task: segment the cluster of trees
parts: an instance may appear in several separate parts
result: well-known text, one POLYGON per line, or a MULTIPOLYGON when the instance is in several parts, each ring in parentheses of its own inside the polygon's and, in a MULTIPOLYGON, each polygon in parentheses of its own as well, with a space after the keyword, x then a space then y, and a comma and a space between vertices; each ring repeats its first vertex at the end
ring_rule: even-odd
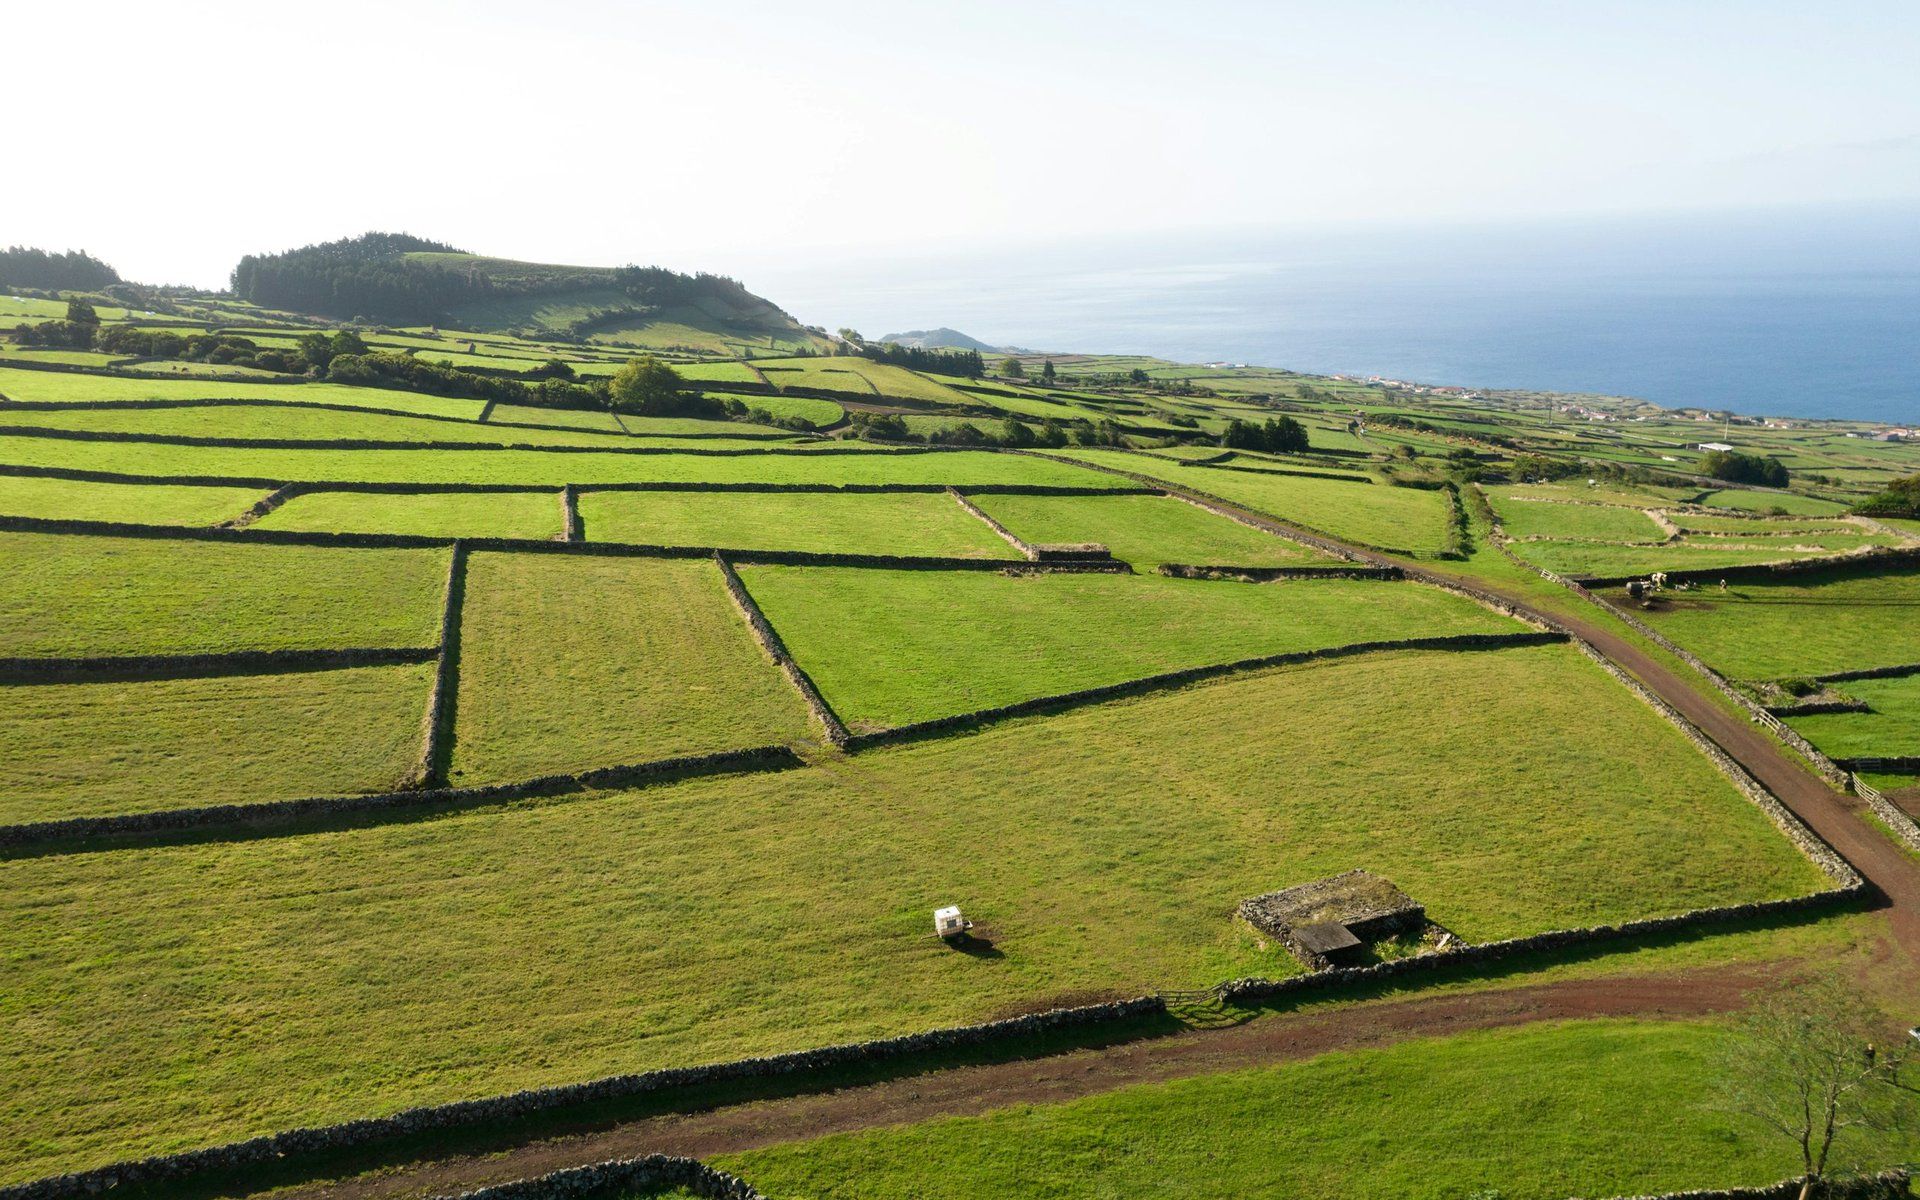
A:
MULTIPOLYGON (((1000 374, 1005 378, 1022 379, 1027 378, 1027 371, 1021 359, 1009 357, 1002 361, 1000 374)), ((1054 384, 1058 377, 1054 364, 1049 360, 1043 360, 1038 377, 1043 384, 1054 384)))
POLYGON ((48 290, 95 290, 121 281, 117 273, 110 265, 82 251, 52 252, 16 245, 0 250, 0 288, 48 290))
POLYGON ((550 378, 536 383, 463 371, 399 352, 383 351, 369 353, 332 355, 320 371, 329 380, 353 385, 395 388, 508 403, 579 409, 606 408, 609 404, 606 384, 584 386, 550 378))
POLYGON ((1920 475, 1914 475, 1895 481, 1884 491, 1860 503, 1853 511, 1864 515, 1873 516, 1920 519, 1920 475))
POLYGON ((864 342, 859 344, 860 354, 871 360, 903 366, 915 370, 974 379, 980 378, 985 372, 985 363, 979 351, 970 349, 928 349, 887 342, 864 342))
POLYGON ((622 319, 660 306, 715 299, 741 307, 763 305, 736 280, 711 274, 686 275, 657 267, 590 268, 517 263, 505 264, 482 258, 451 264, 407 258, 411 253, 465 253, 452 246, 407 234, 369 233, 358 237, 307 246, 277 254, 244 256, 232 272, 231 288, 239 298, 267 307, 400 324, 434 322, 457 308, 498 298, 592 290, 622 292, 634 308, 594 314, 590 320, 622 319))
MULTIPOLYGON (((722 419, 729 415, 729 407, 723 403, 686 388, 680 375, 664 362, 649 354, 630 361, 615 374, 607 385, 608 405, 616 411, 651 417, 700 417, 722 419)), ((736 401, 741 410, 745 411, 744 403, 736 401)))
POLYGON ((1277 453, 1303 452, 1310 448, 1307 431, 1302 424, 1290 416, 1271 418, 1260 424, 1238 419, 1231 421, 1221 440, 1221 445, 1230 448, 1263 451, 1277 453))
POLYGON ((1735 451, 1709 451, 1701 458, 1700 472, 1712 478, 1733 482, 1772 487, 1786 487, 1790 478, 1788 469, 1776 459, 1767 456, 1751 455, 1735 451))
POLYGON ((13 338, 19 345, 60 348, 85 349, 92 347, 99 330, 100 320, 93 305, 84 299, 70 299, 65 319, 31 324, 22 323, 13 330, 13 338))
POLYGON ((1025 448, 1059 448, 1071 445, 1125 447, 1127 443, 1121 426, 1112 420, 1063 422, 1048 418, 1037 428, 1010 416, 1002 420, 997 427, 984 428, 969 421, 943 427, 923 436, 912 432, 899 415, 856 411, 851 414, 851 422, 856 436, 869 440, 895 442, 923 442, 935 445, 1025 448))

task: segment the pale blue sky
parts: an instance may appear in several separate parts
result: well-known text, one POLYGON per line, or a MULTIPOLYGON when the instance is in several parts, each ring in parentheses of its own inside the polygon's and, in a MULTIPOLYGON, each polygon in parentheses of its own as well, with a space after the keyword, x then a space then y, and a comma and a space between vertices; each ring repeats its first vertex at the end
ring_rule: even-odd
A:
POLYGON ((1920 6, 1912 3, 983 3, 639 4, 592 0, 500 3, 154 4, 110 0, 73 12, 38 4, 7 14, 9 109, 47 117, 8 122, 12 179, 0 192, 0 242, 86 246, 137 278, 217 284, 238 255, 377 228, 402 229, 512 256, 597 263, 637 261, 741 273, 829 256, 1237 225, 1393 224, 1920 198, 1920 6))

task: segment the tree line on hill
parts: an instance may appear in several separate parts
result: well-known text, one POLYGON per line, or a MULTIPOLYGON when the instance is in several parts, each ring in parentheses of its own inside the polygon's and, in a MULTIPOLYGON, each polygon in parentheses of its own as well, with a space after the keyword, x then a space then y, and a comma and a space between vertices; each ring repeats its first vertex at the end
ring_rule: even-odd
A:
POLYGON ((905 367, 909 369, 976 380, 985 374, 985 363, 979 351, 970 349, 930 349, 888 342, 858 342, 860 355, 871 360, 905 367))
POLYGON ((464 254, 453 246, 406 234, 370 233, 358 237, 311 245, 280 253, 244 256, 232 271, 231 288, 238 298, 269 308, 404 325, 436 322, 456 309, 496 299, 587 290, 620 291, 633 307, 621 312, 595 314, 594 320, 630 316, 662 307, 710 298, 742 306, 762 304, 735 279, 703 273, 690 276, 658 267, 589 268, 516 263, 506 272, 482 260, 447 263, 408 258, 413 253, 464 254))
POLYGON ((914 433, 899 414, 853 411, 849 416, 855 436, 871 441, 918 443, 962 447, 1061 448, 1073 445, 1101 447, 1125 447, 1127 443, 1124 427, 1111 419, 1062 422, 1048 417, 1036 428, 1010 415, 993 427, 985 428, 968 421, 941 427, 923 435, 914 433))
POLYGON ((0 250, 0 289, 69 290, 93 290, 121 282, 120 277, 111 266, 84 251, 77 250, 57 253, 15 245, 0 250))

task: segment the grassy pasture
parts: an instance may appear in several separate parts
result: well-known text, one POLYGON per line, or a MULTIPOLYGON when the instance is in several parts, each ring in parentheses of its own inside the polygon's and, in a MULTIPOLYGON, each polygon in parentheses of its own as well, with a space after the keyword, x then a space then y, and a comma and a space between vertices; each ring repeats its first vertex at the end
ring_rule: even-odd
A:
POLYGON ((1107 546, 1115 557, 1148 571, 1165 562, 1211 565, 1257 566, 1327 564, 1333 560, 1303 545, 1244 526, 1177 499, 1151 495, 1080 497, 985 495, 973 501, 1024 540, 1037 543, 1099 543, 1107 546))
POLYGON ((1764 535, 1806 533, 1859 533, 1862 527, 1844 520, 1807 517, 1796 518, 1792 517, 1726 516, 1674 512, 1669 515, 1674 524, 1686 531, 1714 532, 1764 535))
MULTIPOLYGON (((605 433, 624 433, 619 419, 611 412, 496 404, 489 414, 489 421, 544 425, 559 428, 588 430, 605 433)), ((509 439, 507 430, 497 430, 494 436, 500 440, 520 440, 516 438, 509 439)))
POLYGON ((260 528, 311 531, 413 534, 440 537, 554 539, 563 534, 564 520, 558 491, 551 493, 454 493, 391 495, 374 493, 322 492, 299 495, 254 523, 260 528))
POLYGON ((1490 490, 1489 495, 1508 534, 1516 538, 1527 537, 1570 538, 1625 542, 1657 542, 1665 537, 1664 531, 1644 512, 1638 509, 1512 499, 1490 490))
POLYGON ((762 653, 724 592, 717 567, 705 561, 569 558, 482 553, 470 558, 465 600, 452 779, 460 784, 512 781, 546 774, 787 741, 807 734, 807 713, 785 678, 762 653))
POLYGON ((1688 594, 1684 600, 1640 614, 1646 621, 1726 674, 1741 679, 1776 679, 1920 662, 1920 571, 1878 573, 1837 573, 1809 579, 1732 583, 1725 594, 1710 586, 1688 594))
POLYGON ((854 399, 873 399, 876 394, 946 405, 980 403, 977 399, 933 378, 897 365, 877 362, 856 356, 759 360, 753 364, 777 387, 801 386, 844 392, 854 399))
POLYGON ((80 404, 109 400, 221 398, 282 402, 292 400, 329 403, 475 419, 485 406, 482 401, 328 383, 255 384, 209 380, 132 378, 117 376, 31 371, 0 367, 0 393, 16 401, 80 404))
POLYGON ((1212 495, 1279 519, 1297 521, 1343 539, 1374 546, 1421 551, 1439 550, 1446 545, 1448 500, 1440 491, 1201 467, 1179 468, 1147 456, 1117 451, 1077 450, 1062 453, 1071 458, 1147 475, 1212 495))
MULTIPOLYGON (((628 455, 509 450, 438 455, 408 450, 368 450, 240 448, 128 443, 113 446, 111 469, 131 474, 170 476, 187 475, 305 481, 406 482, 423 483, 484 482, 546 486, 627 482, 927 483, 961 486, 1014 483, 1096 487, 1111 486, 1112 479, 1065 462, 985 451, 897 453, 876 449, 857 454, 750 454, 729 457, 688 454, 628 455)), ((0 463, 99 470, 102 460, 99 444, 41 438, 0 436, 0 463)))
POLYGON ((845 410, 838 404, 830 400, 812 397, 776 395, 739 395, 724 393, 707 393, 709 398, 725 401, 738 401, 745 404, 749 410, 764 410, 776 418, 801 418, 820 428, 834 426, 846 416, 845 410))
POLYGON ((266 493, 255 489, 164 485, 118 484, 0 475, 0 515, 45 518, 207 526, 238 516, 266 493))
MULTIPOLYGON (((260 402, 250 405, 155 409, 128 409, 75 406, 61 409, 17 412, 0 411, 0 425, 66 430, 109 431, 156 435, 273 439, 334 440, 351 439, 400 442, 431 442, 630 446, 643 444, 612 428, 607 432, 565 429, 504 428, 469 420, 453 421, 427 419, 376 412, 348 412, 260 402)), ((743 427, 716 423, 722 431, 737 432, 743 427)))
POLYGON ((1826 754, 1839 758, 1920 756, 1920 675, 1850 681, 1839 685, 1844 692, 1870 705, 1870 713, 1841 713, 1792 718, 1789 722, 1826 754))
POLYGON ((1864 545, 1888 544, 1891 539, 1851 536, 1815 535, 1804 538, 1765 538, 1747 542, 1716 538, 1689 540, 1658 546, 1631 546, 1561 542, 1517 543, 1512 549, 1523 558, 1559 573, 1602 577, 1686 569, 1723 567, 1829 556, 1864 545))
POLYGON ((1845 511, 1845 506, 1834 502, 1797 494, 1787 493, 1762 492, 1731 488, 1708 492, 1698 498, 1697 503, 1705 506, 1765 513, 1777 508, 1791 515, 1814 516, 1834 515, 1845 511))
POLYGON ((0 824, 175 808, 391 790, 412 776, 419 761, 432 666, 426 664, 316 672, 118 683, 53 684, 5 687, 0 698, 0 824))
MULTIPOLYGON (((32 363, 55 363, 91 367, 106 367, 126 357, 93 351, 64 349, 50 349, 5 344, 0 346, 0 353, 6 357, 0 360, 0 366, 11 359, 32 363)), ((0 309, 0 315, 4 315, 4 309, 0 309)))
POLYGON ((63 656, 207 653, 246 650, 431 646, 437 644, 447 562, 447 551, 266 546, 0 532, 0 656, 63 656))
POLYGON ((742 549, 1019 559, 1016 550, 947 495, 935 493, 864 493, 842 494, 786 493, 586 492, 580 496, 579 507, 587 540, 651 544, 709 546, 742 549))
MULTIPOLYGON (((1376 1196, 1407 1200, 1456 1200, 1482 1191, 1515 1200, 1658 1193, 1687 1188, 1771 1183, 1800 1169, 1791 1145, 1750 1121, 1727 1114, 1714 1086, 1722 1034, 1712 1023, 1604 1020, 1468 1033, 1133 1087, 1061 1104, 1021 1104, 990 1113, 824 1138, 719 1157, 714 1165, 740 1175, 769 1196, 836 1200, 983 1200, 1043 1194, 1058 1200, 1090 1200, 1158 1194, 1198 1198, 1260 1196, 1376 1196)), ((1912 1157, 1920 1141, 1909 1134, 1872 1151, 1861 1133, 1849 1133, 1840 1153, 1864 1150, 1877 1165, 1912 1157)))
POLYGON ((1566 646, 1486 653, 1400 653, 1297 667, 784 771, 272 839, 162 846, 0 862, 0 943, 9 947, 9 1016, 34 1036, 0 1040, 0 1120, 14 1134, 0 1150, 0 1182, 116 1159, 520 1087, 947 1025, 1093 990, 1127 994, 1294 969, 1229 917, 1240 897, 1361 865, 1388 875, 1470 941, 1809 890, 1819 877, 1671 728, 1566 646), (951 900, 966 904, 1002 957, 956 955, 925 935, 928 907, 951 900))
POLYGON ((749 589, 791 651, 849 727, 889 727, 1183 668, 1278 653, 1390 638, 1520 630, 1520 625, 1446 592, 1394 582, 1335 580, 1254 585, 1169 579, 1161 576, 944 574, 854 569, 757 567, 742 569, 749 589))

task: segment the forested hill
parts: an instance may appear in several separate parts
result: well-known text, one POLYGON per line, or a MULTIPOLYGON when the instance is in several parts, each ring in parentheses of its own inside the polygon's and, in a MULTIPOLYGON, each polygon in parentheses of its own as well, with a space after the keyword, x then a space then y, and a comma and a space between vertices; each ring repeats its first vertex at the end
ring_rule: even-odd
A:
POLYGON ((50 252, 34 248, 13 246, 0 250, 0 289, 19 288, 42 290, 93 290, 120 282, 120 276, 111 266, 83 251, 50 252))
POLYGON ((658 267, 586 267, 533 263, 475 255, 446 244, 406 234, 368 233, 360 237, 243 258, 232 273, 232 289, 239 298, 265 307, 396 325, 437 324, 479 330, 508 330, 579 339, 619 340, 619 335, 663 323, 685 328, 696 341, 702 333, 747 338, 770 333, 806 338, 792 317, 729 277, 703 273, 689 275, 658 267))

